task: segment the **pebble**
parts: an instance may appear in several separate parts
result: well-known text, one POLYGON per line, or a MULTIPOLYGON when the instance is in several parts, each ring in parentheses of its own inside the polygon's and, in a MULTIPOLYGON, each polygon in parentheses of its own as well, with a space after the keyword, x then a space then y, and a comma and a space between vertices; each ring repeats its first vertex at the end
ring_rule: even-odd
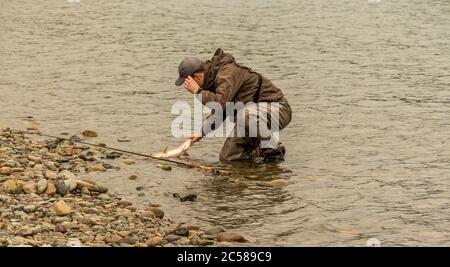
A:
POLYGON ((187 228, 183 227, 180 227, 176 229, 172 232, 176 235, 183 236, 188 236, 189 230, 187 228))
POLYGON ((81 190, 81 194, 83 195, 90 196, 91 194, 89 190, 85 187, 84 186, 81 190))
POLYGON ((67 232, 67 230, 65 226, 61 224, 59 224, 55 226, 55 231, 58 232, 63 233, 63 234, 67 232))
POLYGON ((25 236, 29 236, 33 235, 33 229, 27 227, 23 227, 21 228, 14 233, 16 235, 25 236))
POLYGON ((135 180, 139 177, 136 175, 131 175, 127 178, 131 180, 135 180))
POLYGON ((196 201, 197 199, 197 194, 186 194, 188 195, 181 196, 180 199, 181 202, 192 201, 196 201))
POLYGON ((67 241, 66 246, 69 247, 82 247, 82 244, 80 240, 76 238, 69 238, 67 241))
POLYGON ((91 172, 105 172, 106 170, 106 169, 103 165, 99 164, 95 164, 93 165, 92 165, 86 168, 86 172, 90 173, 91 172))
POLYGON ((68 193, 68 189, 67 186, 64 181, 58 180, 57 180, 55 184, 57 193, 62 196, 64 196, 68 193))
POLYGON ((22 188, 23 193, 27 194, 36 193, 37 193, 37 190, 36 183, 32 181, 29 181, 25 183, 22 188))
POLYGON ((172 170, 172 166, 171 166, 167 164, 157 164, 156 167, 160 168, 162 170, 166 171, 170 171, 172 170))
POLYGON ((8 175, 14 172, 14 169, 10 167, 1 167, 0 170, 0 175, 8 175))
POLYGON ((165 237, 164 239, 169 242, 173 242, 178 240, 182 237, 177 235, 171 234, 170 234, 166 236, 165 237))
POLYGON ((57 176, 57 178, 64 180, 72 179, 76 180, 76 175, 71 172, 67 170, 64 170, 60 172, 57 176))
POLYGON ((47 188, 48 182, 46 179, 41 179, 37 182, 36 186, 37 184, 37 193, 40 194, 44 193, 45 192, 47 188))
POLYGON ((230 242, 246 242, 245 238, 240 234, 235 232, 222 232, 217 236, 217 240, 220 242, 225 242, 223 241, 230 242))
POLYGON ((31 212, 35 211, 36 210, 36 206, 34 205, 28 205, 24 207, 23 210, 28 213, 31 212))
POLYGON ((56 180, 57 176, 57 173, 49 170, 47 170, 44 175, 45 177, 46 178, 50 180, 56 180))
POLYGON ((17 180, 8 180, 3 183, 3 188, 6 193, 13 194, 18 194, 22 193, 22 187, 23 185, 21 181, 17 180))
POLYGON ((124 206, 124 207, 128 206, 132 206, 132 203, 130 201, 124 200, 120 200, 116 203, 120 206, 124 206))
POLYGON ((141 219, 146 217, 149 218, 156 218, 155 214, 151 211, 141 211, 140 215, 139 216, 141 219))
POLYGON ((82 135, 86 137, 96 137, 98 136, 97 132, 96 132, 92 130, 85 130, 81 132, 82 135))
POLYGON ((138 191, 141 191, 145 189, 144 186, 140 186, 136 187, 137 192, 138 191))
POLYGON ((71 209, 69 205, 63 200, 59 200, 61 201, 56 202, 53 207, 55 212, 57 216, 65 216, 71 213, 71 209))
POLYGON ((65 184, 67 188, 68 192, 71 192, 77 188, 77 181, 74 179, 68 179, 64 181, 65 184))
POLYGON ((197 245, 202 246, 206 246, 215 244, 214 243, 214 241, 212 240, 207 240, 199 239, 201 240, 197 240, 197 245))
POLYGON ((157 167, 163 170, 167 171, 171 171, 172 169, 172 167, 170 165, 166 164, 157 164, 157 167))
POLYGON ((223 227, 217 226, 215 227, 213 227, 209 229, 205 232, 205 234, 210 235, 216 235, 220 233, 225 232, 225 229, 223 227))
POLYGON ((29 160, 36 163, 40 163, 41 162, 41 158, 37 156, 32 155, 28 155, 27 159, 28 157, 28 161, 29 160))
POLYGON ((164 213, 161 209, 157 208, 150 208, 149 211, 153 212, 156 217, 157 218, 163 219, 162 218, 164 217, 164 213))
POLYGON ((156 237, 149 238, 146 243, 147 246, 150 247, 155 247, 161 244, 163 240, 163 238, 159 236, 154 236, 156 237))
POLYGON ((126 159, 128 160, 124 160, 123 163, 128 165, 132 165, 135 164, 135 161, 130 159, 126 159))
POLYGON ((99 199, 104 200, 110 200, 110 196, 106 194, 100 194, 96 197, 99 199))
POLYGON ((47 196, 52 196, 57 193, 57 190, 55 184, 52 182, 48 182, 46 190, 45 189, 45 194, 49 195, 47 196))

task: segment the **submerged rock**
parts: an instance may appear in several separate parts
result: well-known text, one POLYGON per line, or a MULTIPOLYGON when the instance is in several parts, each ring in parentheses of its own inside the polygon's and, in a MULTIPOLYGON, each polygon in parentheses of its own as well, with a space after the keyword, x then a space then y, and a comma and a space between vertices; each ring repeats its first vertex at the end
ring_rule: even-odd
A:
POLYGON ((92 130, 83 130, 85 131, 81 132, 82 135, 86 137, 96 137, 98 136, 97 132, 96 132, 92 130))

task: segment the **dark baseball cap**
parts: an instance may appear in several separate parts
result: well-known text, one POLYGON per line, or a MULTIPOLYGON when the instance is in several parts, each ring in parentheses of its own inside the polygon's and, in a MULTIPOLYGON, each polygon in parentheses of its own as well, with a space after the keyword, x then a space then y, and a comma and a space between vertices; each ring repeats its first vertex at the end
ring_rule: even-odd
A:
POLYGON ((176 80, 175 85, 178 86, 182 85, 185 79, 196 72, 202 70, 202 63, 200 59, 195 57, 186 57, 180 64, 178 69, 179 73, 179 78, 176 80))

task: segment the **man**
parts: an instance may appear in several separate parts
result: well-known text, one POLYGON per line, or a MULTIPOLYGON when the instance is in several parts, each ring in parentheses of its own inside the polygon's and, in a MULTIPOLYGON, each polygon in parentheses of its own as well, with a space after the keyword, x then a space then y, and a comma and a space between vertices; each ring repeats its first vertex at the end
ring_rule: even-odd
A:
MULTIPOLYGON (((266 116, 255 116, 257 123, 263 123, 271 129, 271 116, 277 115, 279 131, 284 128, 291 122, 292 110, 280 89, 269 80, 251 69, 237 63, 232 55, 224 52, 219 48, 215 53, 211 60, 204 62, 194 57, 184 59, 179 66, 179 76, 175 83, 178 87, 183 84, 185 89, 194 94, 201 94, 201 99, 203 106, 213 101, 220 104, 225 111, 226 102, 243 102, 251 110, 261 110, 264 103, 270 108, 263 111, 266 116), (269 105, 275 102, 279 105, 269 105)), ((233 136, 227 137, 219 157, 221 161, 248 160, 256 160, 273 161, 284 160, 286 149, 279 141, 273 142, 273 132, 268 135, 259 132, 255 138, 248 135, 242 137, 236 135, 236 128, 233 136)), ((249 128, 258 126, 247 117, 254 113, 240 110, 237 115, 247 116, 245 123, 246 135, 249 132, 249 128)), ((193 143, 197 142, 209 132, 204 124, 201 136, 195 136, 191 137, 193 143)), ((218 125, 214 125, 217 129, 218 125)))

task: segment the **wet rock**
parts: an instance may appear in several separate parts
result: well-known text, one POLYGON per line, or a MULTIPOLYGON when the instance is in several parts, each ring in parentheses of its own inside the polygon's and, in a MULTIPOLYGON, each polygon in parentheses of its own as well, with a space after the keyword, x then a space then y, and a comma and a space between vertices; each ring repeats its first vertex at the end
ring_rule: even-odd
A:
POLYGON ((216 235, 220 233, 225 232, 225 229, 223 227, 217 226, 215 227, 213 227, 209 229, 205 232, 205 234, 210 235, 216 235))
POLYGON ((69 180, 65 180, 64 182, 67 188, 68 192, 71 192, 77 188, 77 181, 74 179, 67 179, 69 180))
POLYGON ((104 239, 106 243, 118 243, 122 238, 122 237, 116 234, 107 234, 104 239))
POLYGON ((89 190, 85 187, 84 186, 81 190, 81 195, 83 195, 90 196, 91 194, 89 190))
POLYGON ((198 232, 195 230, 189 230, 188 233, 188 238, 190 239, 198 237, 198 232))
POLYGON ((161 209, 157 208, 150 208, 149 211, 153 212, 153 213, 156 217, 157 218, 163 219, 162 218, 164 217, 164 213, 161 209))
POLYGON ((136 175, 131 175, 127 178, 131 180, 135 180, 139 177, 136 175))
POLYGON ((24 206, 23 210, 28 213, 32 212, 36 210, 36 206, 34 205, 26 205, 28 206, 24 206))
POLYGON ((142 219, 143 218, 156 218, 155 214, 151 211, 141 211, 140 215, 138 216, 142 219))
POLYGON ((66 246, 69 247, 82 247, 82 244, 80 240, 76 238, 69 238, 67 241, 66 246))
POLYGON ((173 242, 178 240, 182 237, 177 235, 171 234, 170 234, 166 236, 165 237, 164 239, 169 242, 173 242))
POLYGON ((12 198, 8 196, 4 195, 1 195, 0 193, 0 202, 7 204, 10 204, 12 202, 12 198))
POLYGON ((22 189, 23 193, 27 194, 36 193, 37 193, 37 190, 36 183, 32 181, 29 181, 24 184, 23 185, 22 189))
POLYGON ((132 203, 130 201, 124 200, 120 200, 116 203, 120 206, 124 206, 124 207, 128 206, 132 206, 132 203))
POLYGON ((217 240, 220 242, 246 242, 245 238, 240 234, 235 232, 222 232, 217 236, 217 240))
POLYGON ((189 230, 187 228, 183 227, 180 227, 176 229, 173 232, 173 234, 181 236, 188 236, 189 230))
POLYGON ((71 209, 69 205, 63 200, 59 200, 61 201, 56 202, 53 207, 55 212, 57 216, 65 216, 71 213, 71 209))
POLYGON ((6 193, 13 194, 18 194, 22 193, 22 187, 23 185, 21 181, 17 180, 8 180, 3 183, 3 189, 6 193))
POLYGON ((99 164, 95 164, 90 166, 85 169, 87 173, 94 172, 105 172, 106 170, 106 169, 103 165, 99 164))
POLYGON ((0 170, 0 175, 8 175, 14 172, 14 169, 10 167, 1 167, 0 170))
POLYGON ((45 171, 44 177, 50 180, 56 180, 57 176, 57 173, 49 170, 45 171))
POLYGON ((191 225, 184 226, 187 228, 185 229, 192 230, 196 231, 200 229, 200 227, 198 226, 192 225, 191 225))
POLYGON ((154 236, 156 237, 149 238, 146 243, 147 246, 149 247, 153 247, 157 246, 161 244, 163 240, 163 238, 159 236, 154 236))
POLYGON ((61 224, 59 224, 55 226, 55 232, 59 232, 64 234, 65 232, 66 234, 67 230, 65 226, 61 224))
POLYGON ((136 239, 132 237, 125 237, 121 239, 117 242, 120 244, 128 244, 132 245, 136 243, 136 239))
POLYGON ((135 164, 135 161, 130 159, 126 159, 128 160, 124 160, 123 163, 128 165, 132 165, 135 164))
POLYGON ((71 222, 71 219, 68 217, 57 217, 53 219, 52 222, 56 224, 64 223, 67 222, 71 222))
POLYGON ((64 181, 60 180, 57 180, 55 184, 57 192, 59 195, 64 196, 68 194, 69 193, 68 190, 67 186, 64 181))
POLYGON ((107 153, 106 156, 107 159, 114 159, 119 158, 123 155, 121 153, 115 152, 109 152, 111 153, 107 153))
POLYGON ((110 200, 110 196, 109 196, 106 194, 101 194, 97 196, 98 199, 105 200, 110 200))
POLYGON ((57 178, 64 180, 68 180, 71 179, 76 180, 76 175, 71 172, 67 170, 64 170, 60 172, 57 176, 57 178))
POLYGON ((41 179, 37 182, 36 187, 37 185, 37 193, 40 194, 44 193, 47 188, 48 182, 46 179, 41 179))
POLYGON ((41 158, 37 156, 32 155, 28 155, 28 160, 36 163, 40 163, 41 162, 41 158))
POLYGON ((57 192, 57 190, 55 184, 52 182, 48 182, 47 187, 45 191, 45 194, 49 195, 47 196, 52 196, 56 194, 57 192))
POLYGON ((157 167, 163 170, 167 171, 171 171, 172 169, 172 167, 170 165, 166 164, 157 164, 157 167))
POLYGON ((201 240, 197 240, 197 245, 202 246, 206 246, 213 245, 214 243, 214 241, 213 240, 209 240, 199 239, 201 240))
POLYGON ((81 132, 82 135, 86 137, 96 137, 98 136, 97 132, 96 132, 92 130, 83 130, 85 131, 81 132))
POLYGON ((29 236, 33 235, 33 229, 32 229, 28 227, 23 227, 21 228, 14 233, 16 235, 25 236, 29 236))
POLYGON ((288 185, 288 180, 284 179, 277 179, 267 182, 268 185, 277 187, 280 186, 284 186, 288 185))
POLYGON ((179 198, 181 202, 192 201, 196 201, 197 199, 197 194, 196 194, 190 193, 192 194, 189 194, 182 196, 179 198))

